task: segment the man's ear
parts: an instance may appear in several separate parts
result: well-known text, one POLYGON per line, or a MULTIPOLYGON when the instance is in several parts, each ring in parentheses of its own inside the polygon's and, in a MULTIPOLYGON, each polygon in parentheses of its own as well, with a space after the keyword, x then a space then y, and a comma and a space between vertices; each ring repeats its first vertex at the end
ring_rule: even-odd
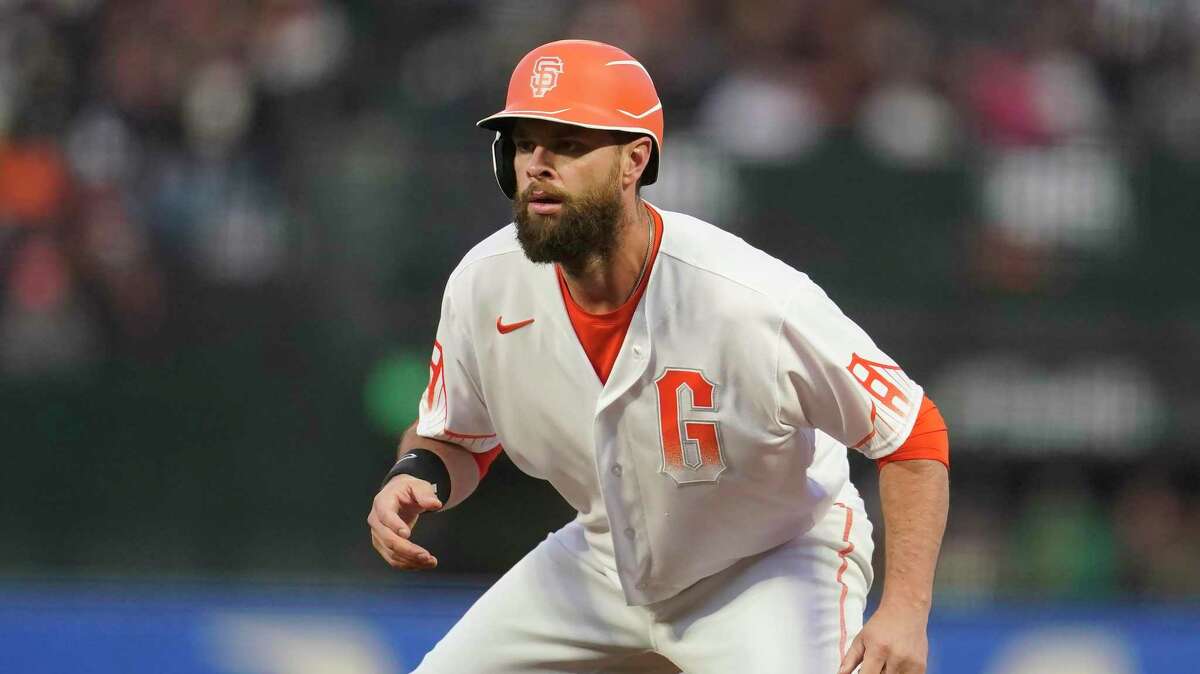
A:
POLYGON ((642 175, 648 166, 652 155, 653 144, 649 136, 642 136, 622 147, 622 186, 637 185, 642 175))

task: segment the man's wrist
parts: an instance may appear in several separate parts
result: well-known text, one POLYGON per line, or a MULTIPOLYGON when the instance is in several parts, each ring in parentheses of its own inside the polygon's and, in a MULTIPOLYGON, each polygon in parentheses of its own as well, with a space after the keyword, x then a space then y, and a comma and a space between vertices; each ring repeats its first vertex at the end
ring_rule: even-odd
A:
POLYGON ((900 591, 887 592, 886 586, 880 601, 879 609, 899 611, 911 614, 921 615, 927 619, 932 607, 932 598, 930 594, 911 593, 900 591))
POLYGON ((449 471, 443 459, 436 453, 430 450, 422 448, 413 448, 402 454, 383 479, 383 486, 399 475, 410 475, 430 483, 433 487, 438 498, 444 503, 449 503, 451 494, 451 481, 449 471))

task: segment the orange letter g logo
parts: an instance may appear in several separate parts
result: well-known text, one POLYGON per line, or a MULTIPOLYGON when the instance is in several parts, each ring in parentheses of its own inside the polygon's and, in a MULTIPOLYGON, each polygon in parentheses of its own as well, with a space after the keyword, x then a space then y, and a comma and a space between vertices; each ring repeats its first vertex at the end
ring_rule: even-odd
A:
POLYGON ((718 424, 716 420, 704 421, 680 419, 680 408, 689 411, 717 412, 714 393, 717 387, 705 378, 702 371, 668 368, 656 381, 659 408, 663 463, 661 471, 672 477, 678 485, 702 482, 715 482, 726 467, 722 454, 718 424))

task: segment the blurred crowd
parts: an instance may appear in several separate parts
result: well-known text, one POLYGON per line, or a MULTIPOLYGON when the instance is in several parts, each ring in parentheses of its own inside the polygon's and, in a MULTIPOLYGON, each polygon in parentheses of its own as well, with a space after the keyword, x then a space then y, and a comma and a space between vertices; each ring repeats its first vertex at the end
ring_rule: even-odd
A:
MULTIPOLYGON (((1187 264, 1200 194, 1200 3, 1193 0, 935 1, 927 0, 601 0, 590 2, 423 0, 0 0, 0 389, 96 375, 112 362, 172 363, 215 341, 254 333, 271 354, 313 325, 315 352, 294 346, 290 358, 340 362, 355 381, 398 345, 422 352, 433 332, 443 279, 468 245, 506 221, 508 209, 491 184, 486 135, 471 124, 501 105, 512 64, 533 45, 563 36, 615 42, 645 63, 656 80, 667 120, 662 179, 647 195, 664 206, 712 219, 806 269, 826 266, 831 295, 863 289, 866 326, 893 324, 887 299, 930 270, 909 308, 969 313, 982 297, 1026 300, 964 327, 950 314, 929 324, 959 354, 984 347, 996 324, 1052 325, 1065 311, 1041 303, 1092 288, 1067 314, 1095 303, 1106 308, 1104 327, 1088 319, 1028 348, 1053 362, 1080 333, 1086 350, 1190 348, 1200 337, 1197 266, 1187 264), (1168 302, 1143 334, 1118 336, 1146 325, 1142 292, 1168 302)), ((993 419, 968 423, 940 580, 946 593, 970 599, 1026 595, 1102 598, 1125 592, 1150 597, 1199 596, 1200 495, 1187 487, 1198 446, 1169 444, 1164 409, 1188 379, 1169 357, 1162 376, 1122 356, 1127 378, 1089 382, 1096 389, 1133 391, 1128 426, 1066 440, 1038 429, 1011 442, 1046 451, 1010 465, 988 452, 1007 443, 988 434, 993 419), (1111 444, 1119 462, 1078 457, 1111 444)), ((900 331, 898 351, 930 369, 970 422, 973 369, 953 370, 919 350, 923 334, 900 331)), ((1040 413, 1078 387, 1065 379, 1028 413, 1040 413)), ((294 363, 284 366, 297 390, 323 386, 294 363)), ((1074 408, 1084 427, 1096 414, 1087 400, 1074 408)), ((131 442, 150 453, 160 440, 131 434, 131 442)), ((347 568, 315 555, 309 570, 347 568)), ((267 376, 243 367, 211 376, 267 376)))
POLYGON ((1134 596, 1151 602, 1200 598, 1200 583, 1189 570, 1200 556, 1200 499, 1184 489, 1183 481, 1156 467, 1106 479, 1104 486, 1089 484, 1088 472, 1065 466, 1032 468, 1028 484, 1017 488, 979 482, 954 493, 950 523, 939 567, 938 593, 947 604, 1036 598, 1102 601, 1134 596))
POLYGON ((128 348, 135 351, 156 340, 193 293, 206 286, 265 284, 277 278, 289 263, 291 222, 281 162, 293 144, 266 111, 272 104, 317 87, 338 73, 351 41, 343 10, 323 2, 100 2, 65 1, 0 3, 0 262, 6 290, 0 324, 0 367, 8 374, 31 375, 74 369, 128 348))

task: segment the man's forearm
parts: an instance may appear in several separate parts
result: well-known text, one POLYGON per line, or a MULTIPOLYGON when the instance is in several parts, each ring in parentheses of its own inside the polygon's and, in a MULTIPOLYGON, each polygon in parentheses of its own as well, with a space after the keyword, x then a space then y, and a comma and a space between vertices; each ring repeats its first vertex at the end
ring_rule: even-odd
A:
POLYGON ((880 608, 922 612, 926 618, 931 606, 934 574, 946 522, 949 503, 949 486, 948 471, 941 462, 930 460, 908 460, 889 463, 881 469, 879 481, 885 532, 885 556, 886 571, 880 608))
POLYGON ((478 486, 480 479, 478 465, 469 451, 458 445, 428 438, 417 435, 415 422, 403 433, 398 449, 398 457, 415 448, 422 448, 436 453, 445 463, 451 482, 451 491, 449 500, 443 504, 443 510, 455 506, 467 498, 478 486))

